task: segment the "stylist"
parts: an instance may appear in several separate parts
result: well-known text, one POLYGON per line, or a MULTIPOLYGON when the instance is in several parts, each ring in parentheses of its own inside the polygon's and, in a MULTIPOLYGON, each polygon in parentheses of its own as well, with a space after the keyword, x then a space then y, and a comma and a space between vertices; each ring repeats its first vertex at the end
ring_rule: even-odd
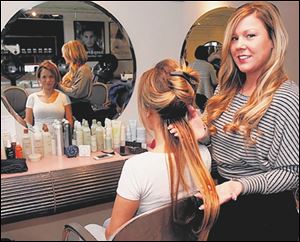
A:
POLYGON ((273 4, 266 2, 252 2, 239 7, 231 17, 225 32, 225 37, 222 50, 222 63, 219 75, 219 85, 214 96, 208 101, 204 116, 206 127, 193 108, 190 108, 191 123, 198 138, 204 138, 206 130, 210 132, 212 145, 212 156, 218 167, 219 176, 219 183, 217 190, 221 205, 219 218, 211 232, 210 240, 249 241, 263 240, 276 241, 297 241, 299 233, 299 219, 293 195, 291 191, 299 186, 299 99, 298 86, 289 79, 283 68, 284 56, 287 47, 288 37, 278 10, 273 4))
POLYGON ((63 45, 62 50, 63 57, 69 66, 69 70, 64 76, 61 83, 59 85, 59 89, 61 90, 71 98, 73 114, 77 120, 82 121, 83 118, 87 120, 91 126, 91 121, 94 117, 94 113, 91 107, 91 105, 88 99, 91 91, 92 85, 92 80, 93 76, 90 68, 86 62, 88 58, 87 53, 84 47, 81 42, 76 40, 73 40, 68 42, 63 45))

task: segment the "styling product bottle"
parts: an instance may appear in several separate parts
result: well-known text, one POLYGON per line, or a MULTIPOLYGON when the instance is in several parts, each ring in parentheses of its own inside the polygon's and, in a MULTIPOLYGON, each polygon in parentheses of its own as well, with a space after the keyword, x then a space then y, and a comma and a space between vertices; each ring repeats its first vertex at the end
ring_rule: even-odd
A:
POLYGON ((136 141, 137 135, 137 120, 129 120, 129 124, 131 132, 131 141, 136 141))
POLYGON ((86 122, 82 128, 83 132, 83 144, 86 145, 91 145, 91 134, 90 129, 87 122, 86 122))
POLYGON ((126 129, 123 123, 121 126, 120 142, 120 154, 124 154, 125 152, 125 145, 126 133, 126 129))
POLYGON ((76 144, 77 146, 82 145, 83 145, 83 131, 81 125, 78 125, 75 132, 76 132, 76 144))
POLYGON ((44 152, 44 156, 47 156, 52 154, 52 138, 50 133, 48 129, 48 128, 43 130, 43 142, 44 152))
POLYGON ((112 120, 112 128, 113 148, 115 149, 119 149, 120 145, 121 126, 122 122, 117 120, 112 120))
POLYGON ((15 157, 15 155, 13 149, 11 145, 11 143, 8 139, 7 141, 7 144, 5 149, 6 153, 7 159, 14 159, 15 157))
POLYGON ((6 131, 7 130, 3 130, 2 132, 1 130, 1 137, 3 141, 4 146, 8 145, 7 144, 8 139, 9 141, 13 140, 11 139, 11 135, 10 132, 6 131))
POLYGON ((28 157, 31 153, 32 155, 32 146, 31 137, 30 137, 28 129, 24 129, 23 134, 22 142, 23 148, 23 154, 26 159, 28 159, 28 157))
POLYGON ((18 143, 17 142, 15 149, 15 157, 19 159, 22 158, 23 158, 23 151, 21 145, 18 143))
POLYGON ((66 149, 71 145, 72 145, 72 139, 71 128, 70 124, 68 120, 65 120, 64 125, 63 123, 63 128, 64 144, 64 153, 66 153, 66 149))
POLYGON ((95 119, 92 120, 91 131, 91 135, 95 135, 96 134, 97 120, 95 119))
POLYGON ((11 144, 12 150, 13 148, 14 155, 16 155, 16 144, 17 144, 16 140, 16 136, 14 136, 16 135, 12 136, 11 144))
POLYGON ((33 136, 33 149, 35 154, 40 154, 43 158, 44 150, 43 145, 43 141, 42 132, 41 134, 40 130, 38 126, 35 126, 35 132, 33 136))
POLYGON ((56 148, 56 139, 54 134, 52 135, 51 136, 51 153, 54 157, 55 156, 57 155, 56 148))
POLYGON ((141 143, 141 147, 145 149, 147 147, 146 144, 146 131, 144 127, 138 127, 137 130, 137 142, 141 143))
POLYGON ((61 122, 57 120, 55 120, 53 126, 54 133, 55 137, 56 147, 56 153, 58 156, 62 156, 64 152, 63 153, 64 148, 63 135, 63 131, 61 122))
POLYGON ((111 127, 107 127, 106 129, 105 140, 105 150, 108 151, 112 151, 112 129, 111 127))
POLYGON ((1 138, 1 160, 6 160, 7 158, 4 145, 2 137, 1 138))
POLYGON ((131 130, 129 125, 127 125, 126 128, 126 133, 125 140, 131 142, 132 141, 131 130))
POLYGON ((96 135, 91 135, 91 150, 92 152, 96 152, 97 150, 97 148, 96 135))
POLYGON ((97 146, 97 150, 100 151, 104 149, 104 130, 102 126, 98 126, 97 128, 96 126, 96 138, 97 146))

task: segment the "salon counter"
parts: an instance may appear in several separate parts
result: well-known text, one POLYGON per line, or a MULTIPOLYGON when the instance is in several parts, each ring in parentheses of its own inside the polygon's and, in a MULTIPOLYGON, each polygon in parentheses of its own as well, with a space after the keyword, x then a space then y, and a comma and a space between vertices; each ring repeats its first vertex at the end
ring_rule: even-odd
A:
POLYGON ((62 212, 85 207, 113 200, 115 196, 118 182, 124 162, 130 156, 122 156, 116 154, 112 157, 99 160, 95 160, 91 157, 81 157, 71 158, 52 156, 47 157, 37 162, 33 162, 27 161, 28 171, 23 173, 9 174, 1 174, 1 224, 5 224, 36 217, 51 215, 62 212))

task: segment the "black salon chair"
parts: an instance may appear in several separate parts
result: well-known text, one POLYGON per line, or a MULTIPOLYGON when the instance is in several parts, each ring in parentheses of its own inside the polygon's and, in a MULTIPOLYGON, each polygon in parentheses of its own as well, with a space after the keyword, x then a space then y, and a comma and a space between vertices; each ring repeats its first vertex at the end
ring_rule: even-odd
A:
POLYGON ((116 57, 114 55, 110 54, 104 54, 99 61, 93 68, 94 79, 93 82, 99 82, 106 83, 112 80, 114 71, 117 69, 118 65, 118 61, 116 57))

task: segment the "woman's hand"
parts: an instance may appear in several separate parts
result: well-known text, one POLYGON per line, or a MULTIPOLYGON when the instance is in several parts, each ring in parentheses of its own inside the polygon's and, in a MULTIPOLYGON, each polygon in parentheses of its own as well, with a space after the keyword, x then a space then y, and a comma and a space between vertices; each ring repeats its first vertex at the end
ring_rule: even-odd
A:
MULTIPOLYGON (((219 198, 219 204, 221 205, 231 200, 232 200, 236 201, 238 196, 240 195, 243 190, 243 186, 241 182, 235 181, 230 180, 230 181, 225 182, 216 186, 216 190, 219 198)), ((200 193, 198 193, 194 195, 199 198, 203 199, 200 193)), ((204 208, 204 205, 202 205, 198 208, 201 210, 205 209, 204 208)))
POLYGON ((241 182, 235 181, 230 180, 230 181, 225 182, 216 186, 216 188, 219 198, 220 205, 229 201, 232 200, 236 201, 237 199, 237 198, 243 190, 243 186, 241 182))
MULTIPOLYGON (((189 122, 195 134, 197 140, 200 141, 204 139, 208 136, 208 131, 207 127, 202 120, 200 115, 195 108, 190 105, 188 107, 189 116, 188 114, 189 122)), ((177 137, 178 136, 177 129, 172 126, 174 125, 170 124, 168 127, 170 133, 177 137)))

